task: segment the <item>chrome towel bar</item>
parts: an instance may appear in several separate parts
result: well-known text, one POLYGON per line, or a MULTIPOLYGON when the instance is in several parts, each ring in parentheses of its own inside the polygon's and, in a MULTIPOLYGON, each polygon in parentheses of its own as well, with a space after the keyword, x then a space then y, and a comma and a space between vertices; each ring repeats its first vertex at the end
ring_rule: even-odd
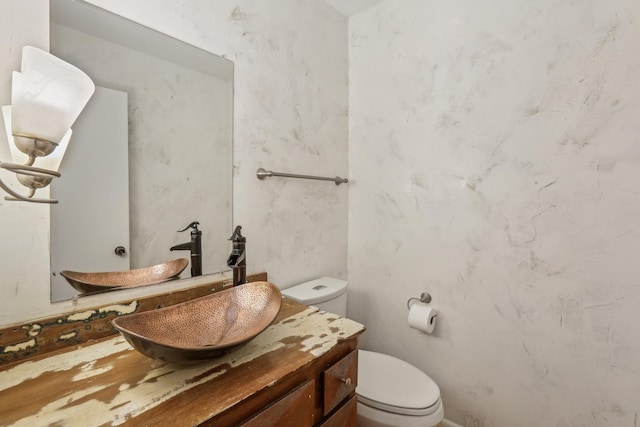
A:
POLYGON ((290 178, 309 179, 314 180, 333 181, 337 185, 344 183, 348 183, 348 179, 339 177, 332 178, 330 177, 326 177, 307 175, 294 174, 284 173, 278 172, 268 171, 262 168, 259 168, 256 173, 258 179, 263 180, 267 177, 283 177, 290 178))

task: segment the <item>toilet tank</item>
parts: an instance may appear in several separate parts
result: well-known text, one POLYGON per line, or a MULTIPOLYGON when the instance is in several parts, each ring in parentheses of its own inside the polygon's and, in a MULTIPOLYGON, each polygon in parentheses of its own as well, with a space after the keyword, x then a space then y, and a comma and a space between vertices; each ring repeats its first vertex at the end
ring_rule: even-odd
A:
POLYGON ((301 303, 318 307, 322 310, 339 315, 346 318, 347 306, 347 281, 327 277, 323 277, 315 280, 302 283, 286 289, 280 290, 283 295, 301 303))

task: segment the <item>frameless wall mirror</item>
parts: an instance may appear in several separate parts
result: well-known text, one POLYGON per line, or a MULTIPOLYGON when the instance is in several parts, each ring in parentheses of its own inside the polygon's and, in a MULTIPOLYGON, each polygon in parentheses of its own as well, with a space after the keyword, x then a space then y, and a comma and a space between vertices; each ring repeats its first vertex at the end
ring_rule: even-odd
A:
MULTIPOLYGON (((169 251, 171 247, 190 241, 189 231, 178 233, 193 221, 198 221, 202 237, 202 274, 224 271, 229 248, 227 241, 232 225, 232 143, 233 65, 230 61, 86 3, 70 0, 50 0, 51 53, 85 71, 96 84, 96 93, 74 125, 73 137, 59 170, 65 178, 51 186, 51 195, 60 201, 51 210, 51 298, 53 302, 73 298, 79 294, 59 273, 63 270, 82 272, 109 272, 143 268, 190 256, 189 251, 169 251)), ((179 277, 192 277, 188 266, 179 277)))

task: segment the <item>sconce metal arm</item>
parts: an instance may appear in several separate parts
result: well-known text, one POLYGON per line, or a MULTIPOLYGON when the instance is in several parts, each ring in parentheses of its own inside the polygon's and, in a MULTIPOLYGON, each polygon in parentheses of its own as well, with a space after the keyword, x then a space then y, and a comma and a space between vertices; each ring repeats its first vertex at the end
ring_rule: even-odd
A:
MULTIPOLYGON (((14 163, 0 162, 0 168, 6 169, 18 174, 29 175, 38 178, 46 178, 50 179, 62 176, 59 172, 31 166, 15 164, 14 163)), ((24 201, 36 203, 42 203, 55 204, 59 201, 55 199, 34 198, 32 197, 35 193, 35 189, 31 189, 29 196, 25 197, 15 192, 0 179, 0 188, 13 197, 5 196, 5 200, 12 201, 24 201)))

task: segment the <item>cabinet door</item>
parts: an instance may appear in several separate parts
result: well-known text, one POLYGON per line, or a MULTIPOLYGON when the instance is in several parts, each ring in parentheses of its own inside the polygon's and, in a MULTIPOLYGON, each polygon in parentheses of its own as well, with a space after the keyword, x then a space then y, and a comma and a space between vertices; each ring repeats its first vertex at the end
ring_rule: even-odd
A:
POLYGON ((315 380, 310 380, 295 389, 263 410, 247 421, 243 423, 240 427, 310 427, 314 425, 314 408, 316 399, 315 386, 315 380))
POLYGON ((357 403, 356 396, 353 397, 322 423, 319 427, 357 427, 357 403))
POLYGON ((337 406, 346 398, 355 391, 357 383, 357 350, 354 350, 342 359, 325 371, 323 375, 324 381, 324 415, 326 415, 337 406))

